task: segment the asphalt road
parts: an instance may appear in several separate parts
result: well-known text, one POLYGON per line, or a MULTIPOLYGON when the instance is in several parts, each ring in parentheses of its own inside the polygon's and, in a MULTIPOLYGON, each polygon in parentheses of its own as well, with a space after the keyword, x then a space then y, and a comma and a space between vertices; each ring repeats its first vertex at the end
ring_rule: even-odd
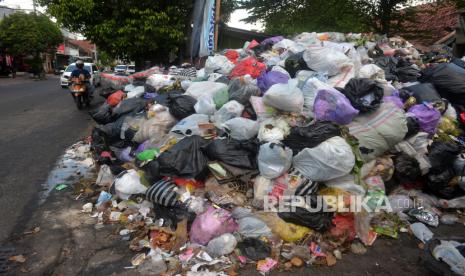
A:
POLYGON ((47 80, 35 81, 23 77, 15 80, 0 78, 0 127, 1 131, 0 140, 0 244, 4 241, 14 232, 19 230, 31 217, 38 205, 39 193, 42 189, 43 184, 58 158, 68 146, 89 134, 89 129, 92 123, 86 110, 78 111, 70 95, 58 85, 58 76, 49 76, 47 80))

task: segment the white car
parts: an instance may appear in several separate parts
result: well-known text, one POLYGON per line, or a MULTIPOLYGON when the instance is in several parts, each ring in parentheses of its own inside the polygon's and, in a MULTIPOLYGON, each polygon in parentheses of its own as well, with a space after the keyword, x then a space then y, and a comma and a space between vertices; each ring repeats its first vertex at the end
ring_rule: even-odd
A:
MULTIPOLYGON (((91 76, 90 81, 89 79, 91 85, 96 86, 100 85, 100 73, 96 65, 92 63, 84 63, 84 70, 85 68, 89 72, 91 76)), ((68 88, 69 84, 69 81, 72 71, 76 69, 76 67, 75 63, 72 63, 64 70, 60 77, 60 84, 62 88, 68 88)))
POLYGON ((114 73, 117 75, 125 75, 127 72, 128 66, 126 65, 117 65, 114 69, 114 73))
POLYGON ((127 68, 126 72, 128 76, 129 75, 133 74, 137 71, 135 69, 135 65, 128 65, 127 68))

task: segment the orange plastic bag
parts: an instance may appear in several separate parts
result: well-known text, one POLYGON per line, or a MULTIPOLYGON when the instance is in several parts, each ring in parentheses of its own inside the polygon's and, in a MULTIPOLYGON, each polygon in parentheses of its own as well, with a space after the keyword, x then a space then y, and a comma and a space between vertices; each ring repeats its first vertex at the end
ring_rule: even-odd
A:
POLYGON ((123 98, 123 96, 126 94, 123 91, 119 90, 110 95, 107 99, 107 103, 111 106, 113 107, 119 104, 123 98))

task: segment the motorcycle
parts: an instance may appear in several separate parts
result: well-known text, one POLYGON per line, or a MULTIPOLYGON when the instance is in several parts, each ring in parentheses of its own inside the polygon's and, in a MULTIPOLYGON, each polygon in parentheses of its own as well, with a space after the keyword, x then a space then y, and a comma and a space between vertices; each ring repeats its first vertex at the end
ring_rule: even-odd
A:
POLYGON ((75 102, 78 109, 81 110, 85 103, 88 107, 89 106, 92 99, 92 96, 90 95, 90 91, 88 91, 88 85, 89 81, 86 78, 84 74, 82 74, 78 76, 80 77, 73 77, 70 82, 69 87, 70 92, 75 102))

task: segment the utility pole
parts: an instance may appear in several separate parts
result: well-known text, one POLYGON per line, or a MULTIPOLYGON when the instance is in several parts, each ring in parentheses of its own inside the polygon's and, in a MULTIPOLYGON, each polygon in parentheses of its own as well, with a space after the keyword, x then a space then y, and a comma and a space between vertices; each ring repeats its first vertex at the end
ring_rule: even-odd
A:
POLYGON ((215 51, 218 51, 218 40, 219 30, 218 32, 220 20, 220 16, 221 0, 216 0, 215 13, 215 22, 214 41, 214 47, 215 51))

